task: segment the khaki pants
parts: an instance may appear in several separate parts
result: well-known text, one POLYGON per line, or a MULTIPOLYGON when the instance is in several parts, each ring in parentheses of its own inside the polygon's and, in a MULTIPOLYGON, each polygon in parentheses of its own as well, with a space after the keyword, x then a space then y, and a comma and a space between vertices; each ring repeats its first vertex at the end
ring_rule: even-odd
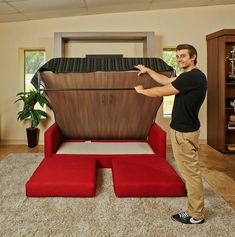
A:
POLYGON ((188 211, 189 215, 196 219, 204 219, 204 196, 202 179, 199 164, 198 148, 199 146, 199 131, 183 133, 171 129, 171 140, 173 152, 176 162, 179 171, 186 184, 188 200, 188 211))

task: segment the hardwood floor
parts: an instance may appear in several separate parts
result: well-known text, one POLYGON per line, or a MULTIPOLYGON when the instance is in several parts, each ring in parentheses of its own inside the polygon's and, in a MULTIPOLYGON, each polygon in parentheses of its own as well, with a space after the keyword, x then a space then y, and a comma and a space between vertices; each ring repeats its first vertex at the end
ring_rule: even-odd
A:
MULTIPOLYGON (((215 192, 224 198, 227 203, 235 210, 235 154, 223 154, 213 149, 207 145, 201 145, 199 152, 201 158, 200 163, 203 177, 204 177, 215 192)), ((38 146, 34 148, 29 148, 25 145, 0 145, 0 160, 5 158, 9 153, 43 153, 43 146, 38 146)), ((168 157, 173 157, 171 147, 172 146, 168 145, 167 150, 168 157)))
POLYGON ((213 149, 209 145, 205 145, 201 147, 200 151, 201 163, 200 163, 203 176, 207 181, 214 191, 223 197, 230 206, 235 210, 235 154, 223 154, 213 149))
MULTIPOLYGON (((199 149, 200 160, 200 164, 203 178, 207 181, 213 190, 222 197, 223 197, 226 202, 235 210, 235 154, 223 154, 215 150, 209 146, 205 144, 201 145, 199 149)), ((171 156, 173 157, 172 152, 170 145, 167 148, 168 157, 171 156)))
POLYGON ((0 160, 5 158, 8 154, 13 153, 40 153, 44 151, 44 147, 41 145, 36 146, 38 147, 30 148, 26 145, 1 145, 0 143, 0 160))

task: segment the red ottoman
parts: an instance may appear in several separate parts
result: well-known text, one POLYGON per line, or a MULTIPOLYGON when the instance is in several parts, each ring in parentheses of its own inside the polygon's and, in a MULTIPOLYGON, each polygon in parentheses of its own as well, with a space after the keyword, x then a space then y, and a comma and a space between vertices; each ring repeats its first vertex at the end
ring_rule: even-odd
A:
POLYGON ((41 196, 46 197, 52 196, 81 197, 90 197, 95 196, 96 188, 96 160, 91 159, 67 158, 45 158, 40 164, 26 184, 26 195, 30 197, 37 197, 41 196))
POLYGON ((185 186, 182 180, 171 166, 165 159, 161 158, 149 158, 144 156, 142 157, 129 160, 120 158, 113 159, 112 164, 112 170, 115 194, 119 197, 151 197, 156 196, 160 197, 181 196, 185 196, 185 186))

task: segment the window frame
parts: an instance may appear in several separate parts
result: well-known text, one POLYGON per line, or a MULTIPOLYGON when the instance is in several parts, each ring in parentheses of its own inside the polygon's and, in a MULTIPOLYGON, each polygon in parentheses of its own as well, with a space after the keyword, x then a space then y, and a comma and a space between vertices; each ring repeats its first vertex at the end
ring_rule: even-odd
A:
MULTIPOLYGON (((176 50, 176 46, 166 46, 168 47, 163 47, 162 52, 162 59, 167 63, 164 58, 164 52, 171 51, 169 52, 174 52, 175 54, 176 50)), ((165 100, 165 96, 163 99, 163 108, 162 112, 163 118, 171 118, 172 114, 172 112, 168 113, 167 114, 164 110, 164 106, 165 108, 164 103, 166 102, 165 100)), ((173 109, 174 97, 175 97, 173 94, 172 96, 168 96, 168 97, 172 97, 173 98, 171 102, 172 103, 172 107, 173 109)))
MULTIPOLYGON (((26 66, 25 68, 26 60, 26 52, 33 51, 31 52, 38 51, 43 51, 44 53, 44 58, 46 63, 46 49, 41 47, 36 47, 34 48, 19 48, 19 79, 20 79, 19 83, 20 87, 20 91, 26 92, 26 66)), ((47 106, 44 106, 42 110, 46 111, 47 106)), ((43 119, 45 119, 44 117, 43 119)))
POLYGON ((23 68, 23 72, 22 70, 23 76, 22 74, 23 80, 23 89, 25 93, 26 91, 26 83, 27 85, 26 80, 26 53, 29 52, 44 52, 44 57, 45 59, 44 64, 46 61, 46 49, 44 48, 21 48, 20 51, 21 56, 20 59, 21 57, 21 62, 23 62, 23 65, 21 64, 23 68))

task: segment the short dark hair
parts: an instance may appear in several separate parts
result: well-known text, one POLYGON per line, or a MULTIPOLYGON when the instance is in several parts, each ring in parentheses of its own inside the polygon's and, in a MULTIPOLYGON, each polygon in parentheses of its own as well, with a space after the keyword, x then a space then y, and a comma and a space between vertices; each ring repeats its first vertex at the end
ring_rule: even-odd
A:
POLYGON ((198 64, 197 63, 197 52, 194 46, 187 44, 180 44, 176 47, 176 51, 183 50, 183 49, 187 49, 189 53, 191 59, 194 55, 196 56, 194 61, 194 65, 198 64))

